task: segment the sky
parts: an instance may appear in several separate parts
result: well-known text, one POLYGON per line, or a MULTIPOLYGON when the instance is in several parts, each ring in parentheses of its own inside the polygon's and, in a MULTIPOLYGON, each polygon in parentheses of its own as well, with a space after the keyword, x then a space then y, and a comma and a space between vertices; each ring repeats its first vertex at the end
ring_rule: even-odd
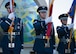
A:
MULTIPOLYGON (((58 19, 58 17, 60 14, 63 14, 63 13, 68 13, 69 10, 72 4, 73 0, 55 0, 53 6, 52 20, 54 24, 54 27, 55 27, 55 32, 56 32, 56 28, 57 26, 61 26, 61 23, 60 20, 58 19)), ((68 24, 70 24, 71 23, 71 20, 70 17, 68 17, 68 24)), ((74 21, 74 29, 76 29, 76 25, 75 24, 76 24, 76 22, 74 21)), ((47 5, 49 0, 46 0, 47 4, 47 5)), ((75 17, 76 18, 76 17, 75 17)), ((76 19, 75 20, 76 20, 76 19)), ((57 33, 56 34, 57 34, 57 33)))

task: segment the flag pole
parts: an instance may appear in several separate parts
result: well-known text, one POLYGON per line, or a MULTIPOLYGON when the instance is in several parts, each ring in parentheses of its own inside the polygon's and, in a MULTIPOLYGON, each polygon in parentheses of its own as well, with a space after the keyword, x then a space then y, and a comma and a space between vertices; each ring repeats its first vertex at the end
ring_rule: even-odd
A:
MULTIPOLYGON (((47 25, 47 29, 46 34, 47 43, 45 43, 45 47, 50 47, 50 41, 49 43, 50 38, 50 34, 52 30, 52 23, 48 23, 47 25), (46 46, 46 44, 47 44, 47 45, 46 46)), ((51 4, 50 1, 50 0, 49 1, 49 18, 52 14, 52 12, 54 0, 52 0, 51 4)))
MULTIPOLYGON (((72 41, 72 33, 73 33, 73 28, 70 30, 70 39, 68 43, 68 50, 67 50, 67 53, 70 53, 72 51, 70 50, 71 41, 72 41)), ((71 24, 73 24, 74 23, 75 9, 76 9, 76 6, 75 7, 73 7, 74 5, 72 4, 73 5, 70 10, 70 12, 73 11, 73 16, 72 17, 68 14, 72 18, 71 24), (74 11, 73 8, 74 8, 74 11)), ((74 1, 73 1, 74 2, 74 1)), ((73 27, 74 27, 74 26, 73 27)))
MULTIPOLYGON (((14 28, 12 27, 14 23, 13 24, 14 19, 12 17, 12 21, 10 27, 9 25, 8 33, 10 33, 10 43, 11 41, 10 45, 12 49, 13 48, 12 44, 13 40, 12 33, 14 28)), ((10 11, 11 14, 13 12, 14 0, 10 0, 10 9, 11 13, 10 11)))

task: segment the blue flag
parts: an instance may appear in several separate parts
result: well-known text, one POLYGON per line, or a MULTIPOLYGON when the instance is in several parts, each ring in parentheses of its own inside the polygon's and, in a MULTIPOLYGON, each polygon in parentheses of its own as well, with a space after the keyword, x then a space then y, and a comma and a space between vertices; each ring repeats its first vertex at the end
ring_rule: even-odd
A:
POLYGON ((73 1, 72 5, 68 14, 69 14, 69 15, 72 19, 72 24, 74 22, 74 18, 75 12, 76 0, 73 0, 73 1))

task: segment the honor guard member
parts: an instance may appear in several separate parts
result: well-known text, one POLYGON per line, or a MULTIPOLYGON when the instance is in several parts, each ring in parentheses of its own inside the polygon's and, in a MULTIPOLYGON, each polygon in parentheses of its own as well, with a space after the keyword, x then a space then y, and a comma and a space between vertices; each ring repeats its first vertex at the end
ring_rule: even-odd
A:
POLYGON ((46 36, 47 24, 50 23, 52 18, 50 17, 51 18, 46 18, 47 12, 47 7, 45 6, 40 6, 37 10, 37 11, 39 14, 39 19, 34 20, 34 25, 33 23, 36 33, 36 37, 35 42, 33 48, 34 51, 38 54, 53 54, 53 50, 54 46, 53 46, 55 43, 55 36, 53 22, 52 25, 52 32, 50 34, 50 40, 49 41, 50 47, 45 47, 46 40, 46 36))
MULTIPOLYGON (((23 24, 21 19, 14 16, 14 13, 10 13, 10 2, 7 2, 5 5, 5 7, 7 10, 9 14, 8 17, 2 17, 0 20, 0 25, 4 32, 4 36, 1 42, 1 46, 2 48, 3 54, 20 54, 21 49, 23 49, 23 24), (13 30, 11 34, 8 32, 10 26, 12 22, 14 23, 13 24, 13 26, 12 24, 13 30), (12 20, 13 17, 14 19, 14 21, 13 22, 12 20), (11 41, 12 39, 12 43, 11 41)), ((13 12, 14 11, 16 7, 16 3, 15 2, 13 8, 14 8, 13 12)))
MULTIPOLYGON (((62 26, 57 26, 58 39, 59 38, 60 39, 58 47, 57 51, 58 49, 59 54, 67 54, 68 46, 68 44, 70 40, 70 29, 73 28, 73 24, 71 24, 67 25, 67 23, 68 15, 66 14, 61 14, 59 17, 60 20, 62 24, 62 26)), ((71 49, 70 54, 74 54, 74 39, 73 36, 71 42, 70 47, 70 51, 71 49)))

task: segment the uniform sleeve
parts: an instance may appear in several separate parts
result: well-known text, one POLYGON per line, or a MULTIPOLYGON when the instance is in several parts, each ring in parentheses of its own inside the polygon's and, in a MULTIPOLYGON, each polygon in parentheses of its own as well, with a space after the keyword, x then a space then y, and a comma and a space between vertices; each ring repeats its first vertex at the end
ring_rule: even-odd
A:
POLYGON ((4 32, 7 32, 9 28, 9 24, 5 21, 7 21, 7 18, 3 18, 5 17, 1 18, 1 22, 2 20, 1 24, 1 28, 2 28, 4 32), (6 25, 6 29, 5 27, 6 25), (5 25, 5 26, 4 27, 4 25, 5 25))
POLYGON ((45 22, 43 21, 34 20, 33 26, 34 26, 36 33, 36 35, 40 35, 42 28, 44 28, 44 26, 45 22))
POLYGON ((23 32, 23 22, 21 22, 21 29, 20 33, 21 43, 22 44, 21 48, 23 49, 23 43, 24 45, 23 41, 24 43, 23 32))
POLYGON ((58 26, 56 29, 58 34, 58 38, 62 38, 63 35, 64 37, 65 33, 64 29, 62 29, 62 28, 58 26))

